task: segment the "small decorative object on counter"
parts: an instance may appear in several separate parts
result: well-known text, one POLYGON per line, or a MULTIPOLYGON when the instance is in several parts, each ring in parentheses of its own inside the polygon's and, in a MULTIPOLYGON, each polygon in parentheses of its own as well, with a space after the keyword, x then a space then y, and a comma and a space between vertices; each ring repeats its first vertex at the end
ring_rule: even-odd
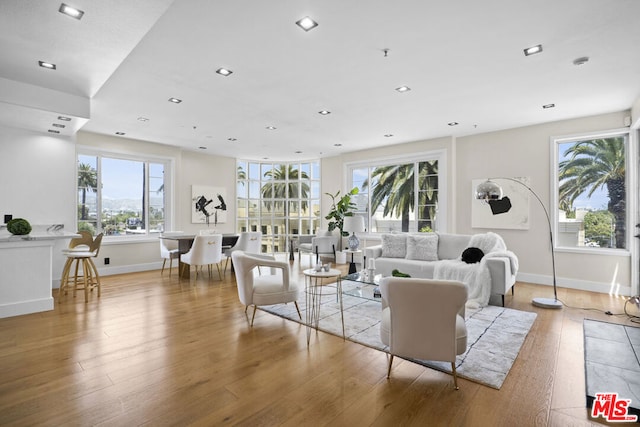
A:
POLYGON ((31 225, 26 219, 20 218, 15 218, 10 220, 7 224, 7 229, 11 234, 18 235, 26 235, 30 233, 32 229, 31 225))

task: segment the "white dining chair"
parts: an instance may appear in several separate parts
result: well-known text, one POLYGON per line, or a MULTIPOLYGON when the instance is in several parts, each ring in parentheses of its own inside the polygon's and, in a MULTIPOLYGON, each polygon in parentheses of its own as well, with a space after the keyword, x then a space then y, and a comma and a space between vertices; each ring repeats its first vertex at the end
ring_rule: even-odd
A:
POLYGON ((208 268, 210 278, 211 276, 211 268, 214 263, 217 268, 220 280, 222 280, 222 276, 220 267, 220 263, 222 259, 222 234, 214 234, 208 235, 196 236, 190 250, 186 253, 180 255, 180 260, 183 264, 183 269, 188 268, 192 265, 196 267, 196 281, 198 276, 198 272, 205 264, 208 268))

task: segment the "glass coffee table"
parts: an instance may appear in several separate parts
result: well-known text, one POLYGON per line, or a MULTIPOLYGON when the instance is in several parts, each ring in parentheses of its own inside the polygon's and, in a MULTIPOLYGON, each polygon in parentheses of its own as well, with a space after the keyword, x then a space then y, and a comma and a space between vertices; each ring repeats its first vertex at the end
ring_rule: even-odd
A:
POLYGON ((352 273, 342 277, 342 290, 344 295, 349 295, 371 300, 380 301, 381 297, 379 287, 379 282, 383 275, 379 274, 370 279, 363 271, 352 273))

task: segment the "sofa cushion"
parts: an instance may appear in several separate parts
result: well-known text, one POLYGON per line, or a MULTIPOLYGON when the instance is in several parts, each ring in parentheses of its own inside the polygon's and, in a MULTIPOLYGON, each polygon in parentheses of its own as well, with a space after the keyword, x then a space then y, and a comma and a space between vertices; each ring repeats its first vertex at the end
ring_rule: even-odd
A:
POLYGON ((407 250, 407 238, 406 234, 384 234, 381 236, 382 242, 382 257, 391 258, 405 258, 407 250))
POLYGON ((468 247, 471 236, 466 235, 444 234, 439 234, 438 245, 438 260, 449 259, 459 259, 464 249, 468 247))
POLYGON ((423 235, 411 235, 407 236, 407 248, 406 259, 413 260, 434 261, 438 260, 438 235, 434 233, 427 233, 423 235))

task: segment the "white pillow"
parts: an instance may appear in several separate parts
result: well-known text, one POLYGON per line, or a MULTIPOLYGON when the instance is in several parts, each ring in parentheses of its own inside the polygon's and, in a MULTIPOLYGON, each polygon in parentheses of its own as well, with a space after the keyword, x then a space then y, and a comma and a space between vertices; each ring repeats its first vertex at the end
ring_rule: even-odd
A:
POLYGON ((391 258, 406 258, 407 240, 407 236, 404 234, 382 234, 382 257, 391 258))
POLYGON ((407 238, 407 250, 406 259, 413 260, 433 261, 437 261, 438 257, 437 253, 438 249, 438 235, 434 233, 429 233, 424 235, 409 235, 407 238))

